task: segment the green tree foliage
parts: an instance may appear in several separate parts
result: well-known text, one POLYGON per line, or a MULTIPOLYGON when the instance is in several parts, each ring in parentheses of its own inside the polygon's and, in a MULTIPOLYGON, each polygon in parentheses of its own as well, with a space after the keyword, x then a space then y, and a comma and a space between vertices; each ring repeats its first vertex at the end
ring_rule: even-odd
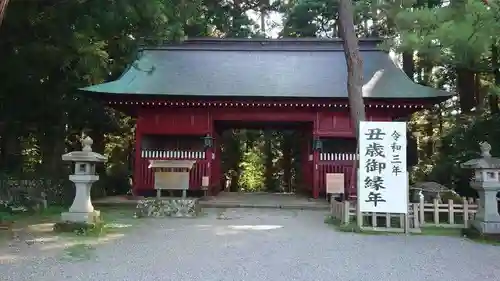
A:
POLYGON ((488 61, 484 60, 489 51, 495 35, 500 25, 498 21, 498 6, 486 6, 481 1, 471 0, 461 2, 461 4, 451 4, 447 6, 434 7, 430 8, 424 7, 416 9, 405 9, 398 12, 394 20, 398 30, 399 50, 409 50, 416 51, 437 64, 448 64, 481 70, 488 69, 488 61))
POLYGON ((336 12, 337 2, 332 0, 297 0, 293 1, 286 1, 280 4, 280 10, 285 14, 284 21, 284 26, 282 32, 282 36, 289 37, 312 37, 321 36, 336 37, 336 12))
POLYGON ((265 167, 264 162, 265 158, 260 150, 258 146, 251 146, 244 154, 242 160, 239 164, 242 172, 238 182, 241 191, 249 192, 260 191, 266 190, 265 179, 265 167))
POLYGON ((0 73, 0 128, 2 136, 0 140, 0 165, 4 174, 26 177, 29 171, 36 171, 38 177, 60 178, 65 176, 67 171, 61 161, 61 154, 70 149, 78 148, 77 140, 83 132, 94 137, 94 150, 102 153, 107 152, 111 155, 110 171, 115 171, 117 165, 128 166, 123 160, 129 157, 131 150, 130 141, 133 137, 132 120, 112 110, 105 108, 97 102, 77 95, 76 89, 91 84, 103 82, 117 77, 132 60, 140 38, 148 38, 154 41, 179 40, 185 36, 184 26, 202 16, 199 11, 200 1, 107 1, 83 0, 79 1, 45 1, 39 2, 11 1, 0 31, 0 52, 1 56, 0 73), (105 146, 110 140, 114 140, 113 145, 105 146), (126 151, 118 157, 119 150, 126 151))

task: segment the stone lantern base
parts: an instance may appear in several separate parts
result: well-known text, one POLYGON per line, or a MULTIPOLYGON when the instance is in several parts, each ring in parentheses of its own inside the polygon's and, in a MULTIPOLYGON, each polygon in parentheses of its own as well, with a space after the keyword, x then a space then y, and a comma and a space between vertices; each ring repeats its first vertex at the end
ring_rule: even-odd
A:
POLYGON ((83 233, 97 229, 99 229, 104 224, 100 218, 100 211, 94 211, 89 213, 65 212, 61 214, 61 222, 56 223, 54 226, 54 231, 57 232, 83 233))
POLYGON ((100 211, 95 210, 92 212, 65 212, 61 214, 61 221, 64 222, 68 222, 85 223, 92 224, 97 223, 101 221, 100 216, 101 218, 100 211))
POLYGON ((471 223, 474 228, 476 228, 480 233, 487 234, 500 234, 500 222, 491 222, 475 220, 471 223))

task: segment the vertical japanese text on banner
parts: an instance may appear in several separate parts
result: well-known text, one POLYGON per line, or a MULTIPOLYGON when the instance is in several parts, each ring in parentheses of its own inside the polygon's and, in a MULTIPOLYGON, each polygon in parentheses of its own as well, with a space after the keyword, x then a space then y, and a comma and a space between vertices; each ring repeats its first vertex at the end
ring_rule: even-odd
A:
POLYGON ((359 193, 358 202, 362 208, 362 212, 383 212, 406 213, 407 209, 407 186, 408 188, 406 165, 406 122, 361 122, 359 137, 360 159, 358 183, 359 193))

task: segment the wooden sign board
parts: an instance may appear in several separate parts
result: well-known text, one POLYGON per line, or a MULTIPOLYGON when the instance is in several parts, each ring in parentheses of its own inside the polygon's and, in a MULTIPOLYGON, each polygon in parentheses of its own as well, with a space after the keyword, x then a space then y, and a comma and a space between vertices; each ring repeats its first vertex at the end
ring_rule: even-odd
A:
POLYGON ((189 172, 155 172, 154 179, 154 188, 158 190, 187 190, 189 187, 189 172))
POLYGON ((337 194, 344 193, 344 174, 342 173, 326 173, 326 193, 329 194, 337 194))
POLYGON ((207 176, 203 176, 202 179, 202 187, 208 187, 209 185, 209 177, 207 176))

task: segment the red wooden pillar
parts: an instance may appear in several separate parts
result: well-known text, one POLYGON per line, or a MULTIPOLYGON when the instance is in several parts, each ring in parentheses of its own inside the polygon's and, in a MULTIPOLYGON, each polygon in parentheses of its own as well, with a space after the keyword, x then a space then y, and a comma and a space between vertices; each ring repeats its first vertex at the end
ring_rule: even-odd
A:
POLYGON ((312 165, 312 162, 309 156, 311 153, 311 143, 308 137, 306 138, 303 134, 302 138, 301 153, 302 178, 302 182, 301 184, 309 193, 310 191, 311 193, 313 184, 311 176, 312 168, 311 163, 312 165))
POLYGON ((221 182, 221 154, 220 143, 221 139, 219 134, 218 133, 214 133, 214 145, 213 149, 214 153, 214 158, 216 158, 212 160, 212 169, 211 186, 213 189, 213 194, 216 195, 220 192, 221 182))
POLYGON ((208 193, 209 196, 216 195, 214 194, 213 185, 213 174, 212 172, 214 167, 213 166, 214 158, 213 160, 215 140, 211 134, 207 133, 204 139, 204 143, 208 141, 212 143, 209 145, 206 143, 204 144, 205 148, 205 159, 207 162, 207 168, 205 176, 207 176, 209 180, 208 193))
POLYGON ((143 184, 142 165, 143 160, 142 159, 142 151, 141 147, 142 137, 141 127, 139 125, 139 118, 136 123, 135 134, 135 146, 134 165, 133 182, 132 191, 133 189, 133 193, 135 196, 140 188, 140 185, 143 184))
POLYGON ((312 142, 313 151, 313 159, 312 163, 313 169, 313 198, 317 199, 319 196, 320 187, 319 186, 319 177, 321 176, 319 172, 319 163, 320 149, 317 149, 316 145, 317 147, 316 141, 320 139, 314 135, 312 142))

